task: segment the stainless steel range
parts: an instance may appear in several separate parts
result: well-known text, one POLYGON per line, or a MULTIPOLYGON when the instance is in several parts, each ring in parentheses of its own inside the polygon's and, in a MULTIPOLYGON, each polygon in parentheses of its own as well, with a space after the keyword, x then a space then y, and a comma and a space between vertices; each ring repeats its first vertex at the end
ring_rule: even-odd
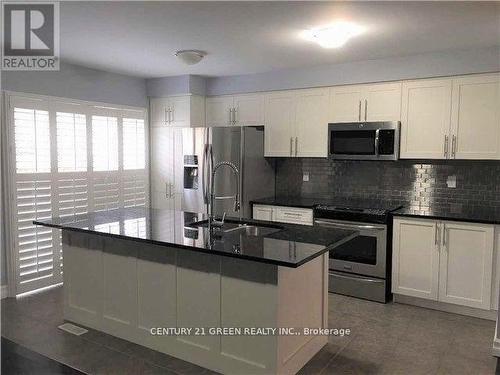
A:
POLYGON ((353 229, 359 231, 359 236, 339 246, 329 254, 329 291, 380 302, 387 302, 390 298, 390 287, 392 228, 390 212, 399 208, 399 206, 380 207, 380 203, 376 202, 357 201, 346 204, 320 205, 316 206, 314 212, 315 224, 327 227, 353 229))

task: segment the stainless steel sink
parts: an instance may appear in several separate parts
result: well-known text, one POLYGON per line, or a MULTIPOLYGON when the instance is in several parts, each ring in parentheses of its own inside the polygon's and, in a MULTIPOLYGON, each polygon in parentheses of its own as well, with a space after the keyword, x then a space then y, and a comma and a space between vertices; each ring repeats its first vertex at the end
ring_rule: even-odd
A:
MULTIPOLYGON (((236 234, 248 236, 263 236, 271 234, 282 230, 282 228, 270 226, 260 226, 251 224, 243 223, 231 222, 225 221, 222 227, 218 227, 220 232, 224 234, 236 234)), ((208 227, 208 221, 204 220, 205 221, 196 222, 189 225, 192 227, 208 227)))

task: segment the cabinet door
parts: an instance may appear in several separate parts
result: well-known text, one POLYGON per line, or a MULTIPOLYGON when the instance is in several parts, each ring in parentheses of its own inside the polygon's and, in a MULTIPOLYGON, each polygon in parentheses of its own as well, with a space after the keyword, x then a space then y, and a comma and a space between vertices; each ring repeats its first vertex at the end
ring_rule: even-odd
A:
POLYGON ((454 138, 454 159, 500 159, 500 75, 481 75, 455 79, 453 82, 452 123, 454 138))
POLYGON ((273 208, 270 206, 254 205, 253 208, 253 219, 258 220, 273 221, 273 208))
POLYGON ((233 106, 233 96, 221 96, 219 97, 214 97, 206 98, 206 125, 210 127, 211 126, 227 126, 231 125, 231 110, 233 106))
POLYGON ((330 116, 327 122, 355 122, 362 121, 363 86, 345 86, 335 87, 330 89, 330 116))
POLYGON ((398 219, 394 219, 393 232, 393 252, 392 275, 392 292, 394 293, 433 300, 437 300, 438 296, 439 254, 439 247, 438 224, 435 220, 419 219, 398 219))
POLYGON ((241 126, 249 126, 264 125, 264 111, 263 94, 253 94, 251 95, 240 95, 234 97, 234 104, 236 125, 241 126))
POLYGON ((405 158, 445 159, 451 148, 451 141, 448 137, 450 132, 452 80, 447 79, 442 80, 425 80, 404 82, 402 93, 401 140, 400 157, 405 158), (449 145, 445 144, 447 139, 449 145))
POLYGON ((176 96, 169 98, 170 108, 171 112, 170 113, 169 125, 177 127, 187 127, 191 126, 190 122, 191 100, 191 96, 176 96))
POLYGON ((151 187, 151 191, 161 191, 166 192, 167 186, 169 184, 173 184, 175 180, 174 175, 174 166, 175 162, 174 157, 174 129, 169 127, 162 128, 152 128, 150 132, 151 136, 151 165, 150 169, 151 187))
POLYGON ((295 131, 296 141, 294 145, 295 149, 295 155, 301 157, 327 157, 328 121, 328 105, 329 89, 314 89, 312 90, 302 90, 297 92, 296 99, 296 112, 295 131))
POLYGON ((362 108, 363 118, 367 121, 400 121, 401 117, 401 82, 393 83, 370 85, 366 86, 365 91, 365 101, 362 108))
POLYGON ((153 127, 165 126, 168 119, 168 113, 167 115, 168 107, 168 98, 150 98, 150 117, 151 123, 153 127))
POLYGON ((294 92, 289 91, 287 92, 279 92, 266 95, 265 100, 265 156, 292 156, 293 138, 294 134, 293 131, 295 119, 295 99, 294 92))
POLYGON ((492 271, 494 226, 468 223, 444 222, 443 228, 442 248, 440 262, 439 301, 490 310, 492 271))

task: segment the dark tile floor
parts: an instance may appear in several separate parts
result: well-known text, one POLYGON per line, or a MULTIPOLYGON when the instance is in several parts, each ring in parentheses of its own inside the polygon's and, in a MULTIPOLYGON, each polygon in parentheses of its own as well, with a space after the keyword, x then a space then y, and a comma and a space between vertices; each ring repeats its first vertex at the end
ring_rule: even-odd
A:
MULTIPOLYGON (((478 375, 495 374, 496 359, 490 355, 494 330, 494 322, 398 304, 380 304, 337 295, 330 295, 329 327, 350 329, 351 334, 342 337, 330 336, 328 344, 301 370, 301 374, 471 374, 478 375)), ((58 288, 20 299, 5 299, 1 301, 1 335, 6 338, 48 358, 89 374, 210 374, 210 371, 172 357, 93 330, 81 336, 75 336, 59 330, 57 326, 62 323, 62 288, 58 288)))

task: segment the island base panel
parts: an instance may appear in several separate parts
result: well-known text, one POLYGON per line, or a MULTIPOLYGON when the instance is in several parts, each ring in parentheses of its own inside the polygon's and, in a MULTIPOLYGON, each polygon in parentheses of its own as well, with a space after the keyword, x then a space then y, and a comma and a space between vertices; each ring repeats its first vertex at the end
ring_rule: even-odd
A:
POLYGON ((208 328, 294 328, 301 333, 303 327, 326 328, 328 311, 327 274, 328 254, 322 255, 295 269, 167 247, 116 238, 63 230, 64 284, 64 315, 66 320, 104 332, 219 372, 230 374, 294 374, 327 343, 327 336, 262 335, 218 336, 209 334, 208 328), (191 335, 151 335, 151 328, 192 328, 191 335), (194 330, 205 328, 205 334, 194 335, 194 330))

